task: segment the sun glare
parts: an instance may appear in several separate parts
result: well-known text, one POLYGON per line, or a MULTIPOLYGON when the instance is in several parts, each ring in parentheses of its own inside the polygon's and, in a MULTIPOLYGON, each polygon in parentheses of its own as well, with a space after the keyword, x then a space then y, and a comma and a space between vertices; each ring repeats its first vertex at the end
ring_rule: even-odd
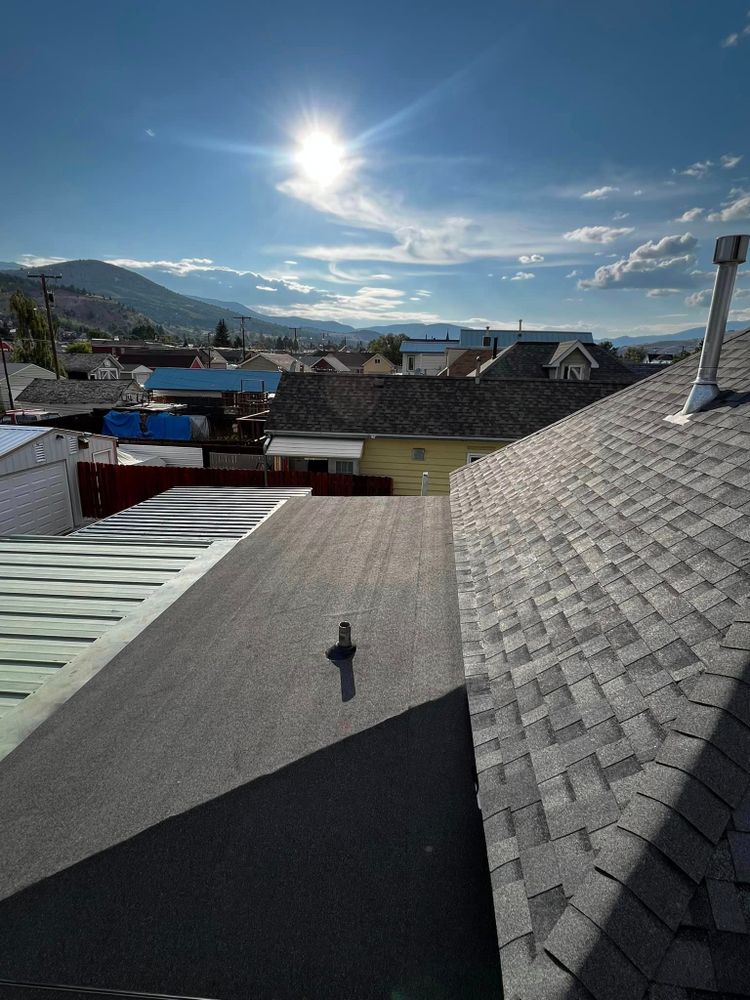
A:
POLYGON ((302 140, 296 159, 303 173, 311 180, 322 186, 330 185, 344 170, 344 149, 328 134, 321 132, 312 132, 302 140))

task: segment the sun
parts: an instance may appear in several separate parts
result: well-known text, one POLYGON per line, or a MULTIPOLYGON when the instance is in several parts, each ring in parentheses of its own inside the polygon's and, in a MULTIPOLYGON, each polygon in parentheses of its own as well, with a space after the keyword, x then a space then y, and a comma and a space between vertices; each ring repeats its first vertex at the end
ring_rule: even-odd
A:
POLYGON ((296 156, 296 160, 302 171, 309 179, 322 186, 327 186, 339 177, 345 167, 343 147, 328 134, 323 132, 315 131, 307 135, 302 141, 296 156))

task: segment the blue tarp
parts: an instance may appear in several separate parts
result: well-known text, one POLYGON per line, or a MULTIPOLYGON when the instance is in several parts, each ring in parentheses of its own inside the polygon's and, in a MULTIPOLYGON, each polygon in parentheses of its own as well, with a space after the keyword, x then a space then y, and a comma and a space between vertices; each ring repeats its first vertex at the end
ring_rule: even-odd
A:
POLYGON ((144 436, 141 431, 140 417, 139 413, 131 412, 111 411, 104 416, 102 431, 105 434, 117 437, 140 438, 144 436))
POLYGON ((164 440, 186 441, 192 439, 192 428, 190 417, 186 415, 175 415, 168 413, 157 413, 149 416, 147 420, 147 435, 152 438, 164 440))

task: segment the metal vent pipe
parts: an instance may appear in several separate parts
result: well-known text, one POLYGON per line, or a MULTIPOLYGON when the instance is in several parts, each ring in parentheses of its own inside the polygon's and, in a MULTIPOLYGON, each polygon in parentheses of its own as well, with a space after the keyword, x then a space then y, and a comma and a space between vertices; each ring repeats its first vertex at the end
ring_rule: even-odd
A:
POLYGON ((738 265, 746 261, 750 235, 730 235, 717 238, 713 262, 718 266, 697 375, 681 413, 687 415, 703 410, 716 398, 719 392, 717 377, 718 368, 736 276, 738 265))

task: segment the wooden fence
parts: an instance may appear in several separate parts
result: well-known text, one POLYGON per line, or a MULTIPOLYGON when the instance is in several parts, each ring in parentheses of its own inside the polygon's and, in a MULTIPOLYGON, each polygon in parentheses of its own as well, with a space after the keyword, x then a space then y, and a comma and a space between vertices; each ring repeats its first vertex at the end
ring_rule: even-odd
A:
POLYGON ((314 495, 356 496, 384 496, 393 494, 392 478, 288 471, 284 472, 269 471, 265 483, 263 471, 232 469, 159 466, 124 466, 95 463, 78 463, 78 472, 83 517, 102 518, 118 512, 175 486, 311 487, 314 495))

